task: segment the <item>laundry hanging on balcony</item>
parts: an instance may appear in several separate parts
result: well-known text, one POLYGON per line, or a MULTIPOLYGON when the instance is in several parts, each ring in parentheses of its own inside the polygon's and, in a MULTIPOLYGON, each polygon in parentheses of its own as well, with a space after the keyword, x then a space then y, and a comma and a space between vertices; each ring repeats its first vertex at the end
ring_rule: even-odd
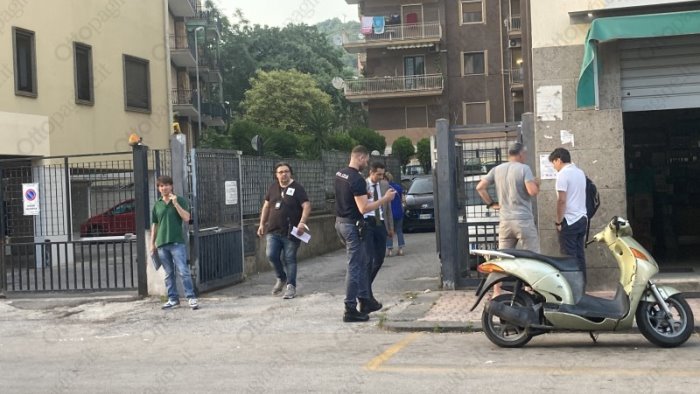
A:
POLYGON ((373 18, 373 30, 374 34, 380 35, 384 33, 385 27, 385 20, 384 16, 376 16, 374 17, 373 18))
POLYGON ((369 35, 372 34, 373 28, 373 22, 374 18, 370 16, 363 16, 361 19, 361 33, 365 35, 369 35))

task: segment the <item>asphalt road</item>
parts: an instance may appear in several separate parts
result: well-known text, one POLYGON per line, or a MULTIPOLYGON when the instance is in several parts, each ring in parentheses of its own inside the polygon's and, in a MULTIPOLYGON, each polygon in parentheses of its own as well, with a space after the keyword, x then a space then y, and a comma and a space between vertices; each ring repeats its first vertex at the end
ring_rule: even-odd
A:
MULTIPOLYGON (((392 333, 381 329, 382 319, 375 316, 369 323, 349 324, 341 322, 345 260, 341 252, 303 263, 300 268, 298 299, 286 300, 268 295, 275 278, 269 273, 254 276, 245 283, 202 297, 200 310, 179 309, 162 312, 159 299, 114 303, 98 302, 47 307, 39 300, 24 302, 13 300, 0 302, 0 393, 157 393, 202 392, 263 393, 272 392, 351 393, 362 392, 391 393, 436 392, 478 393, 499 391, 536 392, 694 392, 700 384, 700 339, 696 334, 683 348, 668 350, 653 347, 641 335, 602 334, 595 345, 586 334, 561 334, 538 337, 523 349, 506 350, 495 347, 482 334, 392 333)), ((379 276, 378 291, 390 313, 401 309, 413 293, 437 286, 438 268, 434 254, 434 234, 409 234, 406 258, 391 258, 379 276)))

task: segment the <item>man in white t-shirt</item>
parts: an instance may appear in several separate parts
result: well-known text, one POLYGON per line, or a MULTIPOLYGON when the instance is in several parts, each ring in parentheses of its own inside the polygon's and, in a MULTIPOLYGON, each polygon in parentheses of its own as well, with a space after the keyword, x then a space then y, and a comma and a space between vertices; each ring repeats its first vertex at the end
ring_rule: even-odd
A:
POLYGON ((571 157, 569 151, 563 148, 556 148, 549 156, 549 160, 557 172, 556 184, 557 198, 555 224, 559 234, 560 250, 562 254, 576 257, 582 272, 586 272, 584 247, 587 224, 586 195, 586 177, 583 171, 571 162, 571 157))

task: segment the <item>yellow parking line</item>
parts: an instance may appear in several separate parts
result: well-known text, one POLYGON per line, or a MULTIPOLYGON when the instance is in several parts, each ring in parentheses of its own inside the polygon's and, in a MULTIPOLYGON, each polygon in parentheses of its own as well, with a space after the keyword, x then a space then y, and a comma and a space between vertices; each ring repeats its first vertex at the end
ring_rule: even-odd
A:
POLYGON ((364 368, 371 371, 375 371, 379 369, 382 365, 402 349, 403 349, 423 334, 418 332, 408 335, 400 341, 391 346, 382 353, 374 358, 365 365, 364 368))

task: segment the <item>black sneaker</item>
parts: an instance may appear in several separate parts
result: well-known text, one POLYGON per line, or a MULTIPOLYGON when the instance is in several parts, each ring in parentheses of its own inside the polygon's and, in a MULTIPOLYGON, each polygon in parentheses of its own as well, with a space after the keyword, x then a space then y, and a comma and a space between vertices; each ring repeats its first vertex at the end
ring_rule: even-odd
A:
POLYGON ((372 299, 361 299, 360 302, 360 312, 366 314, 367 314, 378 311, 382 309, 383 305, 375 299, 371 298, 372 299))
POLYGON ((346 307, 343 319, 344 322, 365 322, 369 320, 369 315, 364 313, 359 312, 356 308, 346 307))

